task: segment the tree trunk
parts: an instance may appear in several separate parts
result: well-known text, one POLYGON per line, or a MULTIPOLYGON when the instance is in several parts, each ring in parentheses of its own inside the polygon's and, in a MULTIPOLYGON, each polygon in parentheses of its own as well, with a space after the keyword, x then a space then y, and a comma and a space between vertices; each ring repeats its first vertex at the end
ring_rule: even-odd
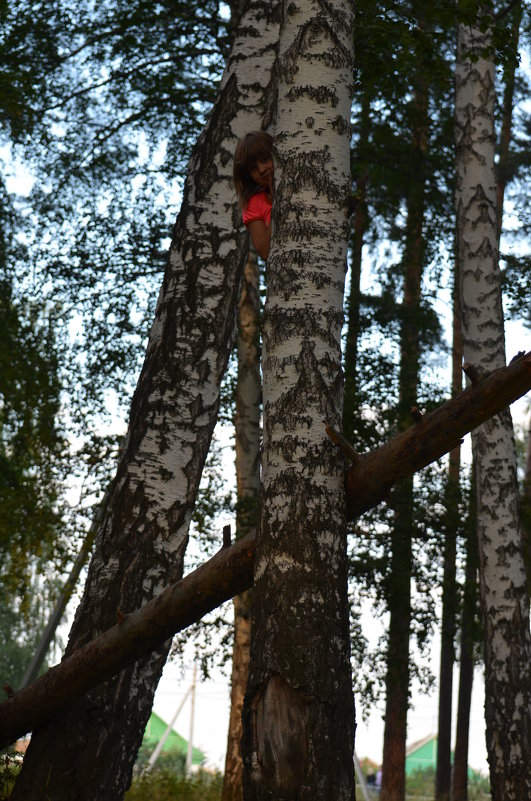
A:
MULTIPOLYGON (((478 563, 477 542, 475 534, 475 525, 470 525, 466 542, 466 568, 461 617, 460 656, 460 667, 455 747, 452 780, 452 801, 467 801, 468 793, 468 758, 470 714, 474 669, 474 646, 477 641, 476 624, 477 590, 477 567, 478 563)), ((473 512, 471 522, 475 524, 475 515, 473 512)))
MULTIPOLYGON (((409 647, 411 612, 412 539, 414 524, 413 479, 411 478, 400 483, 394 491, 392 503, 395 513, 391 544, 391 568, 387 586, 387 599, 390 616, 387 657, 386 698, 381 793, 381 801, 402 801, 405 797, 405 757, 407 730, 407 714, 409 699, 409 647)), ((428 142, 428 83, 424 75, 417 74, 414 92, 414 116, 411 181, 407 201, 406 238, 404 256, 404 291, 401 322, 399 384, 399 429, 405 429, 409 422, 412 407, 416 405, 419 374, 420 339, 418 315, 420 309, 421 283, 424 258, 424 243, 423 234, 426 172, 425 165, 428 142)))
MULTIPOLYGON (((259 272, 256 254, 251 250, 244 273, 239 309, 238 328, 238 376, 236 393, 235 446, 236 455, 237 503, 236 530, 238 540, 256 528, 257 501, 260 484, 260 412, 261 390, 259 346, 259 272)), ((222 794, 222 801, 243 801, 243 766, 241 752, 241 714, 249 670, 251 623, 250 601, 251 593, 247 591, 234 598, 234 637, 231 688, 231 706, 222 794)))
MULTIPOLYGON (((119 616, 139 607, 180 576, 196 492, 218 411, 219 385, 232 344, 239 286, 248 246, 233 200, 231 165, 236 140, 248 129, 263 126, 271 101, 271 73, 278 34, 275 4, 256 2, 244 15, 211 117, 192 154, 181 210, 174 229, 166 272, 139 382, 133 400, 128 434, 110 502, 99 533, 83 597, 71 631, 67 656, 112 625, 119 616)), ((123 798, 152 705, 153 697, 168 651, 169 642, 74 704, 34 734, 12 799, 41 800, 45 787, 50 798, 111 801, 123 798)))
POLYGON ((524 559, 526 571, 528 594, 531 590, 531 416, 530 419, 527 434, 527 447, 526 466, 523 490, 522 505, 522 521, 523 537, 524 559))
MULTIPOLYGON (((453 686, 453 670, 455 658, 454 642, 457 605, 456 564, 456 551, 457 537, 460 521, 459 514, 460 494, 460 445, 450 451, 446 495, 445 525, 444 529, 445 539, 443 565, 442 615, 441 626, 441 648, 439 686, 437 756, 435 786, 435 801, 449 801, 451 792, 451 742, 453 686)), ((452 397, 456 397, 462 392, 462 332, 457 269, 454 276, 453 299, 453 317, 452 326, 453 332, 452 355, 452 397)))
MULTIPOLYGON (((487 745, 493 801, 512 801, 531 797, 531 640, 529 630, 529 609, 519 516, 515 450, 510 412, 506 410, 473 432, 472 437, 477 504, 477 521, 481 601, 484 623, 487 745)), ((505 349, 497 239, 496 184, 494 166, 494 89, 495 69, 491 46, 491 31, 488 25, 491 5, 480 6, 477 27, 459 24, 456 72, 457 211, 457 245, 460 270, 464 358, 482 371, 505 363, 505 349)))
POLYGON ((353 745, 354 713, 351 679, 348 614, 346 537, 343 462, 324 432, 323 419, 339 427, 342 413, 341 337, 343 293, 348 232, 347 203, 350 192, 349 128, 352 72, 352 24, 350 3, 339 0, 326 4, 303 0, 300 4, 285 3, 280 39, 278 114, 276 136, 276 191, 273 215, 274 233, 266 273, 267 294, 263 331, 264 442, 261 507, 253 594, 251 667, 243 714, 244 798, 274 801, 288 798, 299 801, 351 801, 354 797, 353 745))
POLYGON ((521 2, 516 2, 511 11, 512 16, 511 31, 511 53, 507 54, 503 72, 504 90, 502 106, 502 119, 498 153, 498 161, 496 171, 497 240, 499 246, 502 228, 504 199, 506 186, 511 177, 510 156, 510 146, 512 138, 512 129, 515 81, 515 77, 518 60, 518 50, 520 27, 522 21, 523 9, 521 2))

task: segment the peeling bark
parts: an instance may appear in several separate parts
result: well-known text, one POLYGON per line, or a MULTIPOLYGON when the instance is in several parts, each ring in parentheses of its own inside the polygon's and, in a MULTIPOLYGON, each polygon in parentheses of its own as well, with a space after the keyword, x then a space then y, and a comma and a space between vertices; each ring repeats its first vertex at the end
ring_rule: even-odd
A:
MULTIPOLYGON (((181 210, 174 228, 169 257, 143 367, 132 404, 128 434, 108 510, 100 528, 84 594, 72 628, 66 657, 111 626, 117 617, 139 607, 180 576, 194 500, 217 415, 220 383, 233 341, 239 286, 248 244, 232 197, 231 166, 236 140, 247 130, 266 124, 274 88, 270 77, 278 40, 277 4, 252 1, 243 17, 211 117, 191 156, 181 210)), ((34 734, 12 799, 41 800, 44 786, 51 798, 112 801, 123 797, 152 706, 153 697, 168 651, 169 642, 100 688, 92 692, 34 734)))
MULTIPOLYGON (((238 540, 256 528, 257 505, 260 482, 260 412, 261 390, 259 346, 259 272, 256 253, 251 251, 245 268, 238 317, 238 375, 236 391, 235 456, 237 490, 236 536, 238 540)), ((241 714, 249 670, 251 630, 251 593, 247 591, 234 598, 234 632, 231 685, 231 703, 222 796, 222 801, 243 801, 243 766, 241 752, 241 714)))
POLYGON ((245 800, 350 801, 354 798, 353 751, 354 715, 349 656, 346 543, 342 460, 326 437, 323 421, 339 427, 342 414, 341 327, 348 230, 347 203, 350 192, 349 126, 352 61, 352 10, 347 2, 303 0, 300 4, 284 3, 280 38, 278 112, 275 143, 276 168, 272 247, 266 269, 267 297, 263 329, 264 442, 261 508, 253 593, 251 665, 243 715, 244 796, 245 800))
MULTIPOLYGON (((516 801, 531 797, 531 641, 529 629, 529 611, 518 504, 515 448, 510 414, 508 409, 474 431, 472 437, 477 503, 477 528, 479 549, 480 595, 484 622, 487 744, 493 801, 516 801)), ((460 270, 464 357, 481 371, 504 364, 505 348, 497 238, 496 183, 494 165, 495 134, 494 129, 495 71, 488 15, 492 13, 491 4, 483 3, 478 9, 478 28, 459 25, 456 71, 457 219, 457 245, 460 270)))

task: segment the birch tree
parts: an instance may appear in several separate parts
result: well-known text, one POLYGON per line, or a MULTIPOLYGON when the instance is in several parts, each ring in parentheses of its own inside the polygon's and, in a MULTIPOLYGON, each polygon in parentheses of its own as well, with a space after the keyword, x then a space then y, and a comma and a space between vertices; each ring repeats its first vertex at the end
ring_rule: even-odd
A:
POLYGON ((298 4, 284 3, 279 50, 279 88, 276 133, 276 190, 271 253, 266 268, 267 296, 263 329, 264 438, 261 505, 253 595, 251 665, 243 715, 244 799, 297 799, 301 801, 349 801, 354 797, 353 760, 354 713, 349 660, 345 508, 342 463, 327 440, 324 423, 340 426, 342 410, 342 383, 340 342, 348 225, 347 203, 350 186, 349 126, 352 61, 352 11, 348 0, 306 0, 298 4))
MULTIPOLYGON (((531 797, 531 646, 529 628, 529 611, 519 518, 515 447, 510 414, 507 409, 473 432, 472 439, 477 501, 477 528, 479 552, 480 593, 484 625, 487 745, 493 801, 514 801, 531 797)), ((495 71, 492 49, 492 9, 490 3, 482 3, 472 24, 459 24, 456 70, 457 224, 457 252, 460 274, 464 358, 480 372, 492 370, 505 362, 505 349, 497 239, 496 179, 494 167, 495 134, 494 129, 495 71)))
MULTIPOLYGON (((218 409, 219 385, 233 340, 237 300, 248 241, 238 222, 231 183, 232 157, 237 139, 247 130, 267 125, 273 86, 271 75, 278 35, 277 5, 259 1, 250 3, 240 25, 211 117, 191 156, 181 211, 175 224, 168 262, 143 367, 132 404, 129 428, 112 495, 98 535, 84 594, 70 634, 67 656, 105 630, 130 611, 141 606, 181 573, 191 514, 218 409)), ((41 799, 44 787, 51 798, 110 801, 121 798, 128 783, 170 642, 90 693, 35 733, 12 798, 27 801, 41 799)))

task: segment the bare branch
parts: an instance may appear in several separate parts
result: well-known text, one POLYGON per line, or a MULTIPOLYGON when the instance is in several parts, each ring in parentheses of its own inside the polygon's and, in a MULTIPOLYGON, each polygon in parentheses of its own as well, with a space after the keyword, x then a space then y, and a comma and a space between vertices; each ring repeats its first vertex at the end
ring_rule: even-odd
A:
POLYGON ((361 456, 346 472, 347 513, 350 520, 381 502, 396 481, 414 473, 442 456, 456 446, 463 436, 508 406, 531 389, 531 352, 518 358, 507 367, 500 368, 478 379, 478 382, 434 411, 423 416, 422 420, 396 436, 380 448, 361 456))

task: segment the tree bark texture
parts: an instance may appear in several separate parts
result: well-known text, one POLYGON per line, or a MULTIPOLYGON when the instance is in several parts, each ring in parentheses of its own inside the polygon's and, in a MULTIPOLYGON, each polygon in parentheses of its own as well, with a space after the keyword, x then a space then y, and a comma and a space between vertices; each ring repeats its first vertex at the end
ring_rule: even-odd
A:
POLYGON ((527 446, 526 465, 524 483, 522 497, 522 519, 524 558, 526 572, 528 593, 531 592, 531 416, 530 418, 527 433, 527 446))
MULTIPOLYGON (((236 391, 235 456, 237 492, 236 533, 238 540, 256 528, 257 505, 260 482, 260 423, 261 391, 259 337, 259 271, 256 253, 251 251, 245 268, 238 314, 238 375, 236 391)), ((243 766, 241 752, 241 714, 249 670, 251 627, 251 594, 249 590, 234 598, 234 636, 231 684, 231 703, 222 796, 222 801, 243 801, 243 766)))
POLYGON ((352 70, 352 10, 348 2, 305 0, 298 4, 284 3, 279 52, 279 92, 275 150, 276 160, 272 248, 266 268, 267 297, 263 330, 264 439, 261 508, 253 593, 251 667, 243 714, 244 799, 307 801, 351 801, 354 797, 353 753, 354 711, 350 671, 347 590, 346 533, 342 459, 326 436, 322 421, 329 420, 340 426, 342 410, 341 327, 348 229, 347 204, 350 191, 349 129, 352 70))
MULTIPOLYGON (((386 595, 390 618, 387 649, 386 698, 381 793, 381 801, 402 801, 405 797, 405 758, 407 731, 407 713, 409 701, 409 648, 411 613, 412 538, 415 523, 414 510, 413 480, 411 476, 399 483, 393 491, 392 505, 395 512, 391 544, 391 567, 386 586, 386 595)), ((419 319, 422 275, 424 264, 424 238, 423 234, 425 201, 426 157, 428 146, 428 82, 425 76, 419 71, 414 87, 412 145, 412 172, 407 199, 406 237, 403 260, 404 270, 404 291, 401 313, 398 424, 400 430, 405 429, 410 421, 411 408, 416 405, 419 374, 420 340, 419 319)))
MULTIPOLYGON (((237 299, 248 243, 235 205, 231 179, 232 159, 236 141, 246 131, 267 124, 272 95, 271 70, 275 60, 278 37, 277 4, 252 1, 242 19, 214 109, 192 154, 180 213, 175 224, 169 257, 144 363, 132 404, 128 434, 109 506, 98 535, 84 594, 70 634, 67 656, 110 627, 119 616, 139 607, 182 574, 182 563, 196 493, 218 411, 219 386, 234 339, 237 299)), ((44 787, 51 798, 112 801, 123 797, 150 712, 154 693, 170 646, 166 644, 81 700, 34 735, 12 798, 27 801, 43 797, 44 787)))
MULTIPOLYGON (((455 659, 455 635, 457 606, 456 557, 457 536, 460 525, 460 445, 450 451, 445 506, 442 604, 441 627, 441 649, 439 679, 438 725, 436 774, 435 781, 435 801, 449 801, 451 794, 452 773, 451 762, 452 707, 453 695, 453 671, 455 659)), ((452 399, 462 392, 462 328, 459 297, 458 272, 456 267, 452 297, 453 304, 452 327, 452 399)))
MULTIPOLYGON (((252 585, 255 536, 249 535, 203 565, 176 585, 172 585, 140 609, 124 618, 134 622, 134 638, 129 637, 129 628, 121 621, 78 650, 31 684, 0 705, 0 747, 4 747, 33 728, 40 726, 81 694, 113 675, 140 655, 150 652, 174 633, 196 621, 204 614, 252 585), (169 597, 173 597, 162 620, 158 621, 160 606, 169 597), (227 559, 227 564, 219 565, 219 558, 227 559)), ((450 401, 392 440, 384 448, 362 456, 347 475, 353 480, 358 477, 360 485, 367 472, 377 481, 383 467, 395 462, 381 478, 382 486, 375 492, 375 497, 383 497, 382 487, 387 487, 389 473, 399 479, 434 460, 450 449, 455 437, 454 428, 461 433, 468 431, 484 420, 487 412, 492 414, 531 389, 531 354, 510 365, 495 372, 450 401), (443 433, 446 438, 446 448, 441 444, 443 433), (430 459, 428 443, 433 442, 430 459), (399 447, 393 447, 393 440, 398 440, 399 447), (417 454, 416 460, 409 458, 411 453, 417 454), (463 419, 467 421, 468 428, 463 427, 463 419)))
POLYGON ((478 639, 476 631, 477 587, 478 579, 477 575, 478 563, 477 540, 475 532, 471 527, 468 533, 466 548, 466 563, 461 615, 460 650, 460 662, 456 732, 452 781, 452 801, 467 801, 468 795, 468 760, 470 715, 474 670, 474 647, 478 639))
MULTIPOLYGON (((477 524, 479 551, 480 593, 484 623, 487 745, 493 801, 515 801, 531 798, 531 640, 529 630, 529 611, 518 504, 515 448, 510 413, 507 409, 473 432, 472 437, 477 503, 477 524)), ((487 24, 491 6, 484 4, 479 7, 478 28, 459 25, 456 72, 457 216, 457 244, 460 273, 464 358, 480 371, 503 365, 505 358, 504 331, 497 243, 496 183, 494 165, 495 134, 494 130, 495 72, 493 55, 486 50, 491 44, 491 31, 487 24)))

